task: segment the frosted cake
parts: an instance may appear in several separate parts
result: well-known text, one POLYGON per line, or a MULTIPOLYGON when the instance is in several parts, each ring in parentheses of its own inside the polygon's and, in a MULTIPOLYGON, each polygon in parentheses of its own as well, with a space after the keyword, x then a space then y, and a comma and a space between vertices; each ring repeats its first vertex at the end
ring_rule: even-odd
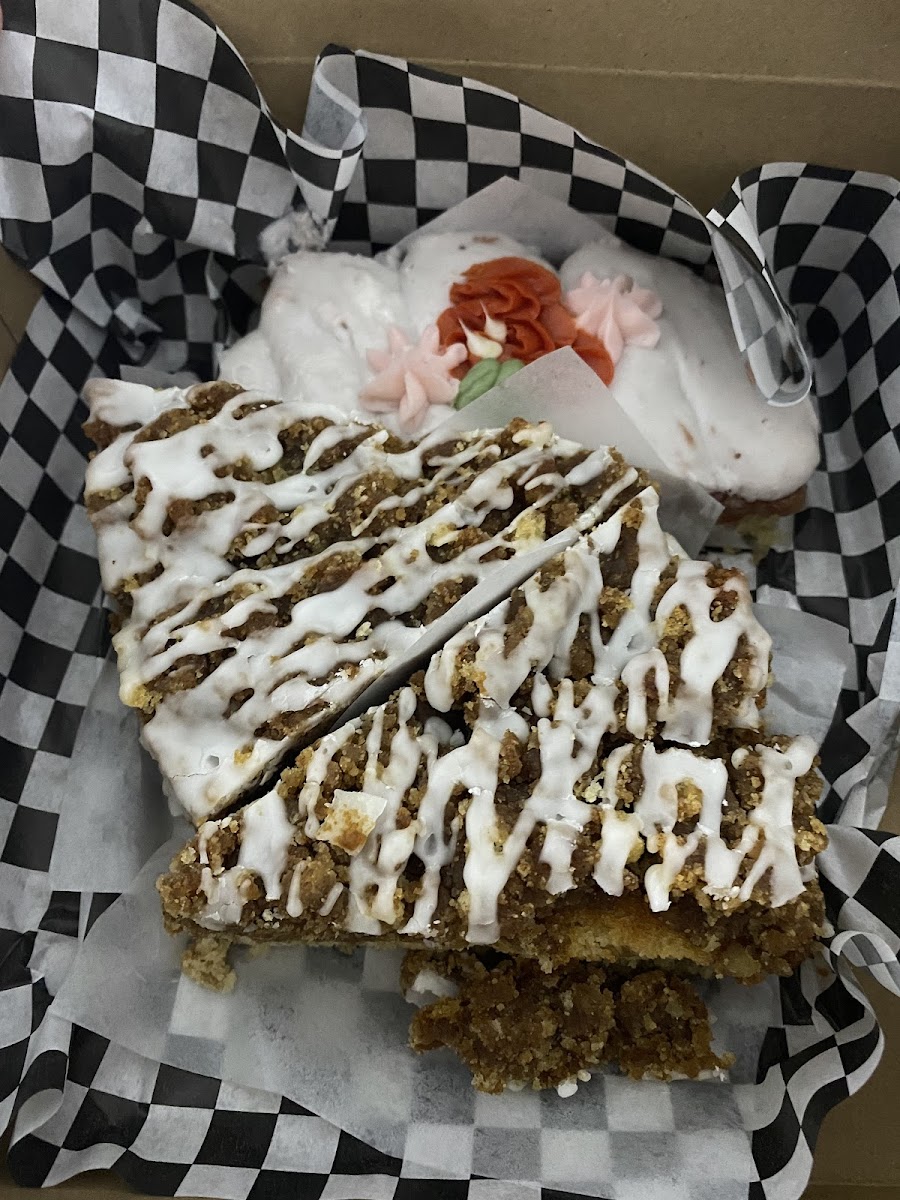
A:
POLYGON ((598 239, 575 253, 557 270, 518 242, 499 234, 422 234, 406 247, 373 260, 345 253, 298 252, 286 258, 277 269, 262 304, 258 328, 221 355, 220 376, 269 394, 319 403, 324 399, 351 414, 378 413, 378 419, 405 435, 430 429, 445 419, 451 406, 464 404, 519 367, 559 347, 570 346, 591 367, 648 440, 669 472, 699 484, 725 504, 725 519, 795 512, 803 506, 806 484, 819 460, 818 423, 810 400, 790 407, 769 406, 758 392, 738 352, 723 292, 681 264, 640 252, 598 229, 598 239))

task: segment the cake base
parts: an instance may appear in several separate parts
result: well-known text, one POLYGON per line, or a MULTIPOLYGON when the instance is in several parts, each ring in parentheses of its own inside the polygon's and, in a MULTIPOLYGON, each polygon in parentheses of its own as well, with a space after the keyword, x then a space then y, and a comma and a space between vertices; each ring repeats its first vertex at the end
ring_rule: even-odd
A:
POLYGON ((735 525, 747 518, 769 518, 793 515, 803 510, 806 505, 806 486, 803 485, 785 496, 771 500, 748 500, 738 495, 722 493, 713 493, 714 498, 725 507, 719 518, 719 524, 728 525, 735 525))

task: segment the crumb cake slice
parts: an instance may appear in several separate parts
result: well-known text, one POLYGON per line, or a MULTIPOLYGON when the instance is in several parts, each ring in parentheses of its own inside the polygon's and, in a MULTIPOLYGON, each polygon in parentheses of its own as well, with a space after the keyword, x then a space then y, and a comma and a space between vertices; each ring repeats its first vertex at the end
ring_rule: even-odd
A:
POLYGON ((768 674, 769 641, 753 616, 745 583, 736 573, 686 560, 658 528, 655 493, 648 489, 543 568, 486 616, 466 627, 387 703, 336 729, 300 753, 271 791, 231 816, 204 824, 158 884, 170 930, 251 941, 425 945, 445 951, 485 946, 554 969, 577 960, 645 970, 648 966, 751 980, 770 972, 787 973, 808 954, 821 925, 822 905, 812 860, 826 839, 813 811, 820 787, 810 739, 767 736, 754 727, 768 674), (674 732, 691 734, 695 746, 667 742, 674 732))
POLYGON ((740 571, 690 559, 659 525, 657 492, 647 487, 593 532, 548 562, 506 600, 449 639, 428 667, 425 692, 436 708, 443 710, 471 695, 486 704, 542 714, 544 692, 576 687, 575 703, 581 706, 588 681, 592 690, 578 721, 594 721, 639 739, 656 736, 694 746, 706 744, 717 727, 757 728, 768 678, 772 640, 754 616, 747 581, 740 571))
POLYGON ((103 585, 119 606, 114 641, 121 677, 121 698, 143 714, 143 741, 159 763, 170 792, 197 824, 229 807, 274 773, 287 753, 315 736, 384 671, 399 662, 423 632, 502 562, 537 549, 556 534, 590 528, 646 484, 612 449, 590 451, 556 437, 548 425, 514 421, 502 431, 431 435, 416 443, 305 402, 277 402, 225 382, 165 390, 101 379, 87 388, 91 417, 85 428, 98 447, 87 472, 86 504, 97 533, 103 585))
POLYGON ((303 751, 275 788, 233 815, 206 823, 159 882, 167 928, 201 937, 210 930, 232 940, 350 944, 374 938, 382 944, 425 944, 455 951, 479 945, 538 961, 547 970, 574 960, 637 967, 651 965, 754 982, 767 973, 788 974, 808 953, 821 927, 822 905, 812 861, 826 841, 813 809, 820 787, 808 738, 751 740, 722 759, 683 747, 656 748, 652 743, 579 749, 578 782, 566 793, 569 754, 560 748, 575 741, 570 713, 540 719, 521 741, 511 721, 501 732, 491 717, 455 727, 426 704, 419 679, 386 703, 303 751))

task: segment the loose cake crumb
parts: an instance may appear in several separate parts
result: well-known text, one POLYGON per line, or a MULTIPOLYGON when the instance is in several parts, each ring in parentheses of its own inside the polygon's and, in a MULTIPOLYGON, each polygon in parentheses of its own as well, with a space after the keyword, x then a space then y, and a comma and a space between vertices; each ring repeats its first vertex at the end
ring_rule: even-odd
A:
POLYGON ((212 934, 208 934, 191 940, 183 953, 181 963, 184 974, 200 985, 215 991, 226 993, 232 991, 236 982, 236 974, 228 960, 230 940, 212 934))
POLYGON ((569 1096, 594 1068, 613 1064, 630 1077, 665 1080, 723 1072, 733 1063, 733 1056, 714 1053, 707 1007, 686 980, 660 970, 642 972, 626 978, 586 964, 574 964, 546 973, 531 961, 493 955, 490 962, 471 953, 449 954, 421 951, 407 954, 401 972, 401 985, 406 992, 423 972, 451 981, 457 991, 425 1005, 411 1018, 410 1046, 419 1053, 444 1047, 452 1049, 471 1071, 475 1088, 493 1094, 521 1084, 535 1089, 554 1088, 569 1096))

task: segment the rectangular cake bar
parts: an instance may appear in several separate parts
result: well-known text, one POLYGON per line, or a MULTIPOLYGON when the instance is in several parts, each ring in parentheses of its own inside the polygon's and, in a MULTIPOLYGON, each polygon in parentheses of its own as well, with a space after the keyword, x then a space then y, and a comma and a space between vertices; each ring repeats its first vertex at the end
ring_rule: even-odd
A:
POLYGON ((554 968, 569 961, 657 964, 747 980, 792 969, 808 952, 821 922, 821 898, 811 864, 825 837, 813 813, 819 787, 810 741, 757 734, 757 706, 768 676, 768 639, 753 617, 747 586, 739 574, 684 559, 657 526, 655 493, 648 489, 545 567, 487 615, 467 627, 430 661, 427 670, 381 706, 333 731, 302 752, 269 793, 232 815, 205 824, 159 883, 168 928, 248 940, 425 945, 447 950, 486 946, 554 968), (691 732, 699 745, 667 744, 673 730, 691 732))
POLYGON ((680 746, 657 750, 651 742, 618 746, 586 767, 575 795, 556 788, 556 735, 573 740, 566 720, 530 733, 525 744, 507 729, 500 737, 480 723, 468 734, 440 718, 412 684, 387 703, 302 752, 274 789, 233 815, 205 824, 159 883, 170 930, 214 931, 242 940, 338 944, 374 939, 452 949, 486 945, 554 967, 571 960, 676 965, 695 972, 750 979, 791 970, 807 953, 821 920, 821 901, 811 865, 825 838, 813 810, 820 786, 809 739, 768 739, 735 749, 725 761, 680 746))

